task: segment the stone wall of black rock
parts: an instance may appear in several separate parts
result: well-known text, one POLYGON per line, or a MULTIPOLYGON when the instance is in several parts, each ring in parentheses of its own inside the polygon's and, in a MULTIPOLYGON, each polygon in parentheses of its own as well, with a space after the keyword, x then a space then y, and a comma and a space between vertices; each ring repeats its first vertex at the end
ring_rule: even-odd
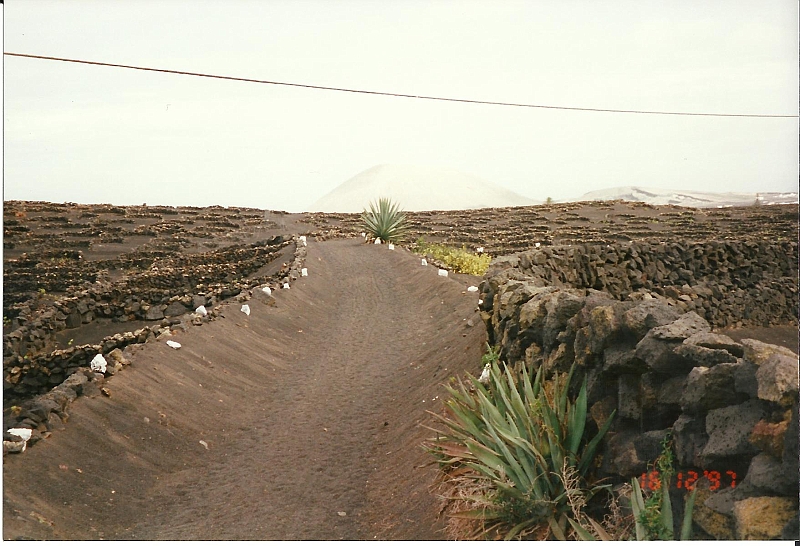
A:
MULTIPOLYGON (((718 209, 690 209, 667 205, 657 207, 646 203, 609 201, 565 203, 519 207, 457 211, 406 212, 408 225, 407 240, 414 241, 420 237, 458 247, 465 245, 469 251, 482 246, 487 254, 495 256, 533 249, 537 243, 542 246, 592 244, 612 244, 647 241, 655 243, 679 238, 685 241, 729 240, 744 241, 797 241, 798 214, 797 205, 778 205, 754 207, 734 207, 718 209), (584 207, 607 212, 602 219, 591 219, 580 214, 584 207)), ((359 214, 331 213, 306 213, 306 219, 317 228, 312 233, 318 240, 357 236, 362 230, 359 214)))
POLYGON ((601 290, 620 300, 636 300, 645 297, 670 298, 680 311, 694 311, 715 327, 796 323, 798 314, 798 246, 796 242, 773 243, 762 241, 712 241, 701 243, 622 243, 614 245, 583 245, 546 247, 494 259, 488 274, 495 275, 507 269, 525 277, 540 286, 549 286, 601 290))
POLYGON ((47 391, 89 363, 95 355, 108 353, 135 343, 142 343, 159 335, 164 328, 187 322, 198 324, 204 319, 191 313, 201 305, 209 307, 209 317, 215 317, 214 309, 220 302, 260 285, 270 285, 277 289, 284 281, 293 281, 299 277, 306 250, 299 237, 288 240, 276 237, 266 242, 227 248, 215 252, 158 261, 148 271, 122 279, 115 283, 99 283, 72 296, 61 298, 44 311, 34 311, 18 316, 19 327, 4 336, 3 382, 4 398, 24 398, 47 391), (119 323, 134 320, 152 321, 155 325, 107 337, 96 344, 75 346, 53 351, 47 350, 56 332, 81 326, 99 318, 108 318, 119 323), (276 275, 253 275, 276 258, 282 249, 291 244, 295 245, 293 262, 283 265, 276 275))
MULTIPOLYGON (((592 288, 559 287, 542 282, 549 276, 532 267, 563 266, 563 261, 543 252, 517 258, 520 268, 497 264, 480 285, 481 313, 487 327, 490 343, 500 347, 501 359, 519 369, 523 363, 534 371, 543 366, 547 374, 568 371, 575 362, 578 386, 585 377, 588 386, 589 426, 595 429, 616 411, 614 423, 604 442, 601 473, 620 485, 644 474, 649 484, 651 464, 661 451, 660 442, 671 433, 681 482, 671 483, 673 506, 682 506, 688 478, 697 477, 698 495, 694 510, 695 536, 729 540, 755 538, 798 539, 798 356, 785 348, 745 339, 738 343, 728 337, 711 332, 711 325, 703 317, 679 304, 689 302, 642 294, 642 299, 622 301, 592 288)), ((619 248, 611 255, 611 249, 597 249, 598 255, 621 256, 619 248)), ((796 262, 796 245, 794 259, 788 247, 785 258, 796 262)), ((769 268, 769 261, 759 259, 758 264, 769 268)), ((661 276, 669 276, 673 269, 667 267, 661 276)), ((788 308, 777 316, 789 317, 788 308)), ((686 271, 699 271, 687 263, 686 271)))

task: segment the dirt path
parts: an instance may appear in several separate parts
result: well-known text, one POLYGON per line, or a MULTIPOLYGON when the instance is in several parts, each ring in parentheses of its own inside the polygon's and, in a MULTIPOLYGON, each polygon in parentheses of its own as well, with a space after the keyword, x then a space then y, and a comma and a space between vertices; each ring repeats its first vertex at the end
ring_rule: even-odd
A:
POLYGON ((310 243, 307 261, 309 276, 276 294, 276 308, 251 299, 249 318, 231 303, 224 318, 174 337, 184 346, 176 352, 160 342, 143 346, 134 356, 132 365, 108 381, 112 397, 81 398, 72 405, 68 425, 22 455, 5 457, 4 466, 4 538, 119 539, 442 539, 433 496, 427 491, 436 469, 418 467, 429 460, 418 445, 428 434, 418 423, 428 420, 425 410, 440 408, 444 380, 467 369, 476 373, 486 333, 475 310, 477 295, 465 291, 470 279, 444 279, 409 253, 350 240, 310 243))

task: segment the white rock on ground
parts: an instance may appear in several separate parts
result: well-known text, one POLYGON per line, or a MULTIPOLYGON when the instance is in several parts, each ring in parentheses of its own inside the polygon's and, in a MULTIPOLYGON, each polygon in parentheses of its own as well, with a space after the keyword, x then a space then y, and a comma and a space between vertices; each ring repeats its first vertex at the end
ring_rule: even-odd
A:
POLYGON ((107 368, 107 363, 105 359, 101 354, 97 354, 92 360, 90 364, 90 368, 94 371, 100 372, 101 373, 105 373, 107 368))
POLYGON ((202 305, 195 310, 195 313, 199 315, 205 317, 208 313, 206 307, 202 305))
POLYGON ((423 258, 422 260, 421 258, 421 265, 423 266, 427 266, 427 260, 423 258))
POLYGON ((241 311, 244 313, 248 316, 249 316, 251 311, 249 305, 245 304, 243 306, 242 304, 241 311))
POLYGON ((469 286, 467 289, 468 292, 476 292, 478 291, 478 287, 476 286, 469 286))
POLYGON ((262 290, 267 296, 271 295, 272 291, 270 287, 268 286, 266 286, 262 288, 262 290))
POLYGON ((32 434, 32 430, 28 428, 11 428, 7 430, 7 432, 16 436, 20 437, 22 440, 27 442, 31 438, 32 434))
POLYGON ((301 276, 303 277, 307 277, 308 275, 308 273, 307 268, 302 268, 301 271, 301 276))
POLYGON ((444 277, 448 277, 448 271, 443 269, 439 269, 438 271, 438 275, 444 277))
POLYGON ((181 344, 177 342, 171 340, 167 340, 166 343, 166 344, 172 348, 177 349, 181 348, 181 344))

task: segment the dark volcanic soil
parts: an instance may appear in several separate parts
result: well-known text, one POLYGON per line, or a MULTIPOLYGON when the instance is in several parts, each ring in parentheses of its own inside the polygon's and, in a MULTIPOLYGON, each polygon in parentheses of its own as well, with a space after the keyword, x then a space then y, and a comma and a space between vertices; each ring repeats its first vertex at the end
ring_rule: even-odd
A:
POLYGON ((46 539, 442 539, 433 496, 427 491, 436 473, 419 445, 429 435, 418 424, 427 421, 426 409, 437 409, 445 392, 440 383, 465 370, 476 372, 486 335, 476 311, 477 297, 462 280, 439 278, 435 267, 422 267, 416 256, 348 239, 310 244, 307 262, 309 276, 278 292, 276 308, 251 300, 249 318, 233 303, 228 304, 223 318, 174 337, 184 346, 175 351, 162 342, 144 345, 134 356, 132 365, 108 381, 111 397, 79 398, 71 407, 68 425, 22 455, 4 458, 4 536, 46 539))
MULTIPOLYGON (((71 407, 68 424, 23 454, 4 457, 3 538, 56 539, 443 539, 442 522, 436 520, 436 498, 428 491, 436 473, 419 445, 429 434, 418 425, 429 422, 425 410, 440 410, 446 378, 468 371, 477 374, 486 334, 475 308, 478 296, 465 290, 480 279, 454 275, 446 279, 405 251, 361 244, 357 238, 310 243, 307 264, 309 276, 276 293, 276 308, 251 300, 249 318, 230 300, 223 317, 175 336, 184 347, 176 351, 159 342, 137 347, 132 365, 107 381, 110 397, 79 398, 71 407)), ((358 234, 357 215, 290 214, 252 209, 143 207, 7 202, 4 210, 4 330, 17 327, 20 310, 47 307, 54 300, 100 279, 113 283, 141 274, 173 254, 175 262, 294 233, 326 239, 358 234)), ((483 248, 493 256, 542 245, 637 241, 732 239, 796 240, 797 205, 706 210, 614 202, 410 214, 410 238, 483 248)), ((134 329, 139 323, 101 320, 56 333, 57 346, 95 342, 109 333, 134 329)), ((797 350, 797 328, 787 327, 724 331, 733 338, 753 337, 797 350)), ((291 245, 249 277, 272 275, 293 256, 291 245)))

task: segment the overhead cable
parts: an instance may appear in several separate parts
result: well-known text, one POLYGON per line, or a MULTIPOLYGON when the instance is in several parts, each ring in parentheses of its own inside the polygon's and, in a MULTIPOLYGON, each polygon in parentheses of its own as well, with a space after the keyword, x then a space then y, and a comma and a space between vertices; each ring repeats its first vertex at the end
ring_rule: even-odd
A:
POLYGON ((575 111, 661 115, 754 118, 798 118, 799 115, 720 113, 635 110, 579 107, 529 104, 442 97, 364 90, 296 83, 274 81, 183 71, 91 61, 28 54, 4 52, 4 55, 12 56, 111 67, 210 78, 255 83, 312 89, 382 96, 487 105, 528 108, 575 111))

